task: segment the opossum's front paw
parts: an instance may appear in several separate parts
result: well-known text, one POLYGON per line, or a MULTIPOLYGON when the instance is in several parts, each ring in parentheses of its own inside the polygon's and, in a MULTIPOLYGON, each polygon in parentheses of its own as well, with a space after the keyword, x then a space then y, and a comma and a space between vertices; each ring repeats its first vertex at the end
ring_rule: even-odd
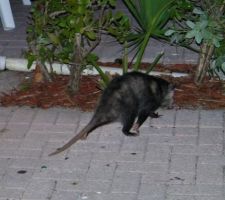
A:
POLYGON ((160 115, 157 113, 152 112, 152 114, 151 112, 149 116, 152 118, 158 118, 163 115, 160 115))

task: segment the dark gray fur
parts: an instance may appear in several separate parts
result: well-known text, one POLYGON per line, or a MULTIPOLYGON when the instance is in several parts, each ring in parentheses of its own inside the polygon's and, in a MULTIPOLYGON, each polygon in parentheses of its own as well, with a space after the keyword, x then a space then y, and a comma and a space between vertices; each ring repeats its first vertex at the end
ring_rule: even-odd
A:
POLYGON ((168 107, 172 105, 173 101, 173 85, 163 79, 138 72, 131 72, 121 76, 119 76, 113 79, 108 86, 104 91, 101 98, 96 110, 92 118, 88 124, 78 134, 62 147, 58 149, 50 155, 54 155, 59 153, 63 151, 68 148, 78 140, 81 139, 85 139, 89 133, 98 127, 119 120, 123 126, 122 130, 125 135, 131 136, 135 136, 139 132, 139 128, 148 117, 156 118, 160 116, 154 112, 160 107, 168 107), (132 126, 135 132, 131 132, 132 126), (136 116, 138 121, 135 122, 136 116))

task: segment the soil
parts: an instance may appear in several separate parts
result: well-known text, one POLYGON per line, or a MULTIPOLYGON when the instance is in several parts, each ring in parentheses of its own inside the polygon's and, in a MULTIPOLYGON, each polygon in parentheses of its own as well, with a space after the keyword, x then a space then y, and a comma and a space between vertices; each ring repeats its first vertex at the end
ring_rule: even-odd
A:
MULTIPOLYGON (((95 108, 101 93, 99 85, 99 76, 82 76, 81 81, 80 88, 77 94, 72 96, 68 94, 67 88, 68 80, 69 80, 68 76, 56 75, 53 81, 48 83, 42 82, 37 83, 30 79, 22 81, 18 87, 6 93, 2 93, 0 97, 0 102, 2 106, 26 106, 46 108, 59 106, 66 107, 78 107, 85 111, 89 111, 95 108)), ((175 107, 180 108, 190 108, 194 109, 198 108, 211 109, 220 109, 225 108, 225 82, 212 79, 206 78, 201 86, 194 85, 192 73, 195 66, 189 65, 175 65, 171 66, 157 66, 157 71, 176 72, 182 72, 189 73, 189 76, 185 77, 176 78, 169 76, 161 77, 177 85, 176 86, 175 95, 175 107)), ((103 63, 105 65, 113 66, 113 63, 103 63)))

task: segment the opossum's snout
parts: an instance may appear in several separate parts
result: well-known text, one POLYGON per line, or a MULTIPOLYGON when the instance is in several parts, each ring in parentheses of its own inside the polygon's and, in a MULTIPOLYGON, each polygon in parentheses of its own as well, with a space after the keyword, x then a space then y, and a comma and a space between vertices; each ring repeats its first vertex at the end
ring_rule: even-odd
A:
POLYGON ((161 105, 160 107, 164 108, 171 109, 173 108, 174 100, 174 94, 175 86, 171 84, 168 86, 168 89, 166 95, 165 95, 161 105))

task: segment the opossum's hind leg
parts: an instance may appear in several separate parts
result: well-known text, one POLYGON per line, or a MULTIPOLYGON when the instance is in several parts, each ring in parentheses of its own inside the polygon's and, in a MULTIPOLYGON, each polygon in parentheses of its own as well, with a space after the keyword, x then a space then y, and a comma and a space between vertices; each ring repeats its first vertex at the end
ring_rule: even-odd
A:
POLYGON ((140 127, 145 121, 149 115, 149 113, 145 110, 143 110, 139 112, 137 122, 133 125, 132 130, 138 133, 139 133, 139 129, 140 127))
POLYGON ((134 113, 129 113, 131 114, 124 113, 122 116, 122 122, 123 126, 122 130, 125 135, 130 136, 136 136, 139 134, 135 132, 130 132, 130 130, 132 127, 136 117, 136 114, 134 113))

